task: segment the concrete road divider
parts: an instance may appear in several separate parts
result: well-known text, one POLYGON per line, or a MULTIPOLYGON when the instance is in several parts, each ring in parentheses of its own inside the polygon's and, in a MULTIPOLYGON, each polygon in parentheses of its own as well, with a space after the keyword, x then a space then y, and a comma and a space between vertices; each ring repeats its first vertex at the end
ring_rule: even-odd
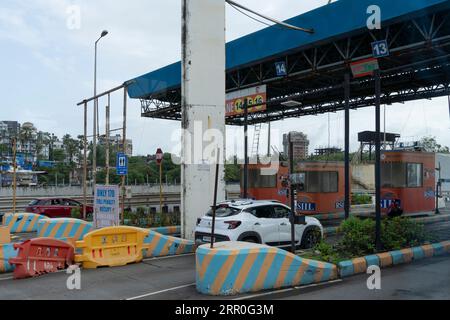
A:
POLYGON ((317 283, 337 279, 337 269, 335 265, 301 258, 283 250, 262 245, 240 242, 223 242, 215 244, 215 249, 210 249, 210 245, 201 245, 196 252, 196 278, 197 290, 203 294, 216 295, 233 295, 272 289, 317 283))
POLYGON ((144 239, 144 257, 149 258, 167 256, 192 253, 195 251, 195 245, 193 241, 186 240, 168 236, 159 233, 154 231, 150 231, 149 235, 144 239))
POLYGON ((366 273, 368 266, 378 266, 382 268, 388 267, 411 262, 416 260, 420 260, 429 257, 442 255, 450 252, 450 241, 444 242, 400 250, 371 255, 341 262, 338 264, 339 276, 343 278, 357 274, 366 273))
POLYGON ((180 235, 181 233, 181 226, 171 226, 167 227, 162 227, 152 228, 149 230, 154 231, 163 235, 167 235, 171 236, 180 235))
POLYGON ((8 213, 3 216, 3 225, 8 227, 11 233, 19 233, 36 232, 38 227, 38 222, 44 219, 47 219, 47 217, 41 215, 30 213, 19 213, 11 214, 13 213, 8 213))
POLYGON ((59 239, 73 239, 73 241, 77 241, 82 240, 85 235, 94 230, 92 223, 77 219, 63 218, 59 219, 47 219, 39 221, 37 230, 38 234, 38 237, 52 238, 59 239))
POLYGON ((94 269, 98 267, 110 267, 123 266, 132 263, 142 262, 143 256, 143 247, 144 239, 151 231, 133 227, 110 227, 93 231, 84 236, 83 241, 76 241, 76 248, 81 249, 82 254, 75 256, 75 261, 82 263, 84 269, 94 269))
POLYGON ((18 250, 17 257, 9 259, 9 263, 14 266, 14 279, 21 279, 39 276, 48 273, 56 272, 72 265, 74 257, 74 247, 67 243, 59 240, 48 238, 35 238, 37 239, 28 240, 21 244, 14 244, 14 248, 18 250))
POLYGON ((10 258, 15 258, 17 255, 17 249, 15 249, 13 244, 2 244, 4 245, 0 245, 0 273, 4 273, 11 272, 14 270, 14 266, 9 263, 10 258))

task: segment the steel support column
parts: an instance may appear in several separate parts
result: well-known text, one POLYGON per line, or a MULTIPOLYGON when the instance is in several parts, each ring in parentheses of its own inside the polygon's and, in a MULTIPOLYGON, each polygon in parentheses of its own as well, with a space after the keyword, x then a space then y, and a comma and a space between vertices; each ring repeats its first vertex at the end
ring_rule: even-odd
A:
POLYGON ((377 250, 381 250, 382 246, 381 239, 381 140, 381 111, 381 83, 380 70, 376 70, 375 73, 375 114, 375 127, 376 132, 375 145, 375 183, 376 195, 375 199, 376 217, 376 246, 377 250))
POLYGON ((345 196, 344 205, 345 215, 345 219, 348 219, 350 215, 350 206, 351 202, 350 195, 350 75, 347 73, 345 76, 344 84, 345 98, 345 196))

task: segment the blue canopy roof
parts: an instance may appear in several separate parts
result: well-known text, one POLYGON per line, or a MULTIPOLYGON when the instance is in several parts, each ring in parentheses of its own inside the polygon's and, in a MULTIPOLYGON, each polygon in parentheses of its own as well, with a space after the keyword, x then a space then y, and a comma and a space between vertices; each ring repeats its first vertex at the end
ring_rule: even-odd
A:
MULTIPOLYGON (((369 16, 366 11, 370 5, 377 5, 381 8, 382 22, 400 20, 404 17, 419 13, 424 10, 434 10, 442 6, 450 7, 450 1, 445 0, 340 0, 329 5, 324 6, 287 20, 286 22, 297 26, 314 29, 316 33, 310 34, 293 30, 283 29, 278 26, 272 26, 230 42, 226 46, 226 67, 227 71, 243 67, 278 56, 282 56, 289 52, 314 46, 349 34, 356 33, 362 29, 367 28, 367 20, 369 16)), ((130 98, 146 98, 153 95, 180 88, 181 84, 181 62, 178 62, 131 80, 128 90, 130 98)))

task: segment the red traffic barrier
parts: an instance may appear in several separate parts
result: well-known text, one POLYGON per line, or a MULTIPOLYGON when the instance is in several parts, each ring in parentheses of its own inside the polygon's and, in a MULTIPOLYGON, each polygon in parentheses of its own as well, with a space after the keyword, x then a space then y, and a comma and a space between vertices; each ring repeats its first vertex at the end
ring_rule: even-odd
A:
POLYGON ((14 244, 14 248, 19 250, 17 257, 9 259, 9 263, 15 266, 14 273, 14 279, 22 279, 32 277, 36 277, 44 274, 56 272, 72 265, 74 258, 74 247, 67 243, 59 240, 48 238, 38 238, 26 241, 20 244, 14 244))

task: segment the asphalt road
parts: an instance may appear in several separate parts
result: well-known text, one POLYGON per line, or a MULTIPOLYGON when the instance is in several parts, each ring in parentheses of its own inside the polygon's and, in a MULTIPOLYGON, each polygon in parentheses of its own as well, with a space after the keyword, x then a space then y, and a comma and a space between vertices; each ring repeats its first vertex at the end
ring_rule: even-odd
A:
MULTIPOLYGON (((142 263, 115 268, 108 268, 93 270, 82 270, 81 290, 67 290, 66 283, 69 276, 64 272, 46 275, 38 278, 22 280, 12 280, 10 275, 4 275, 0 277, 0 300, 16 299, 61 300, 123 300, 127 299, 136 300, 209 300, 218 298, 201 295, 197 292, 195 286, 195 255, 188 255, 170 258, 146 260, 142 263)), ((314 299, 450 299, 450 256, 429 259, 407 265, 382 270, 382 291, 369 291, 366 286, 367 276, 363 275, 348 278, 342 281, 275 292, 266 292, 255 296, 251 295, 246 295, 238 297, 227 297, 226 299, 299 299, 303 300, 314 299)))
POLYGON ((369 290, 366 283, 369 275, 359 275, 344 279, 344 280, 321 286, 315 286, 307 288, 302 288, 263 295, 259 295, 249 298, 261 300, 359 300, 415 300, 419 299, 434 300, 446 300, 450 299, 450 256, 445 256, 424 260, 409 264, 381 270, 381 290, 369 290))

